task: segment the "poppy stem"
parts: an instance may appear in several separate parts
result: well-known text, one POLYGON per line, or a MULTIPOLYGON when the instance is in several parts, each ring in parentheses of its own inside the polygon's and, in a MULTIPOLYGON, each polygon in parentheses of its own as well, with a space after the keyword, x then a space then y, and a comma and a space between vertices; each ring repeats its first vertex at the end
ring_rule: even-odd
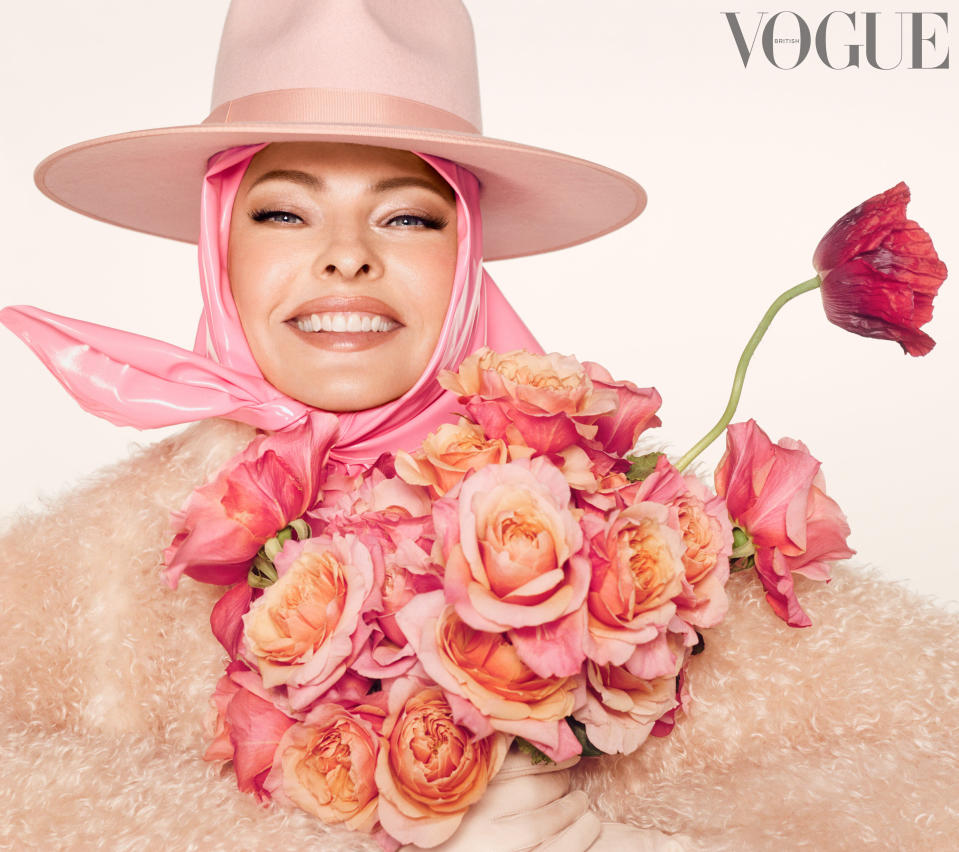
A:
POLYGON ((818 275, 782 293, 772 304, 762 318, 746 345, 738 362, 728 403, 722 415, 713 428, 684 455, 674 466, 681 472, 718 437, 732 420, 739 402, 744 382, 745 374, 753 354, 775 316, 788 301, 805 292, 819 288, 822 282, 818 275))

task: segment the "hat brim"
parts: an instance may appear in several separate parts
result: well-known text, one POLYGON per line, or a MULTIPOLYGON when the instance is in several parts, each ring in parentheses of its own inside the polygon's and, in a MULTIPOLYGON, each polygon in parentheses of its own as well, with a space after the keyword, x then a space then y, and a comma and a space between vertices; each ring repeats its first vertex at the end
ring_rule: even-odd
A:
POLYGON ((170 127, 124 133, 85 141, 56 151, 37 166, 34 177, 38 188, 57 203, 90 217, 138 231, 187 242, 196 242, 199 228, 199 190, 209 156, 232 146, 285 141, 325 141, 372 145, 416 151, 449 159, 472 171, 480 181, 484 236, 484 257, 491 260, 537 254, 582 243, 623 226, 643 211, 647 196, 640 184, 623 174, 594 163, 552 151, 472 134, 370 125, 328 124, 231 123, 170 127))

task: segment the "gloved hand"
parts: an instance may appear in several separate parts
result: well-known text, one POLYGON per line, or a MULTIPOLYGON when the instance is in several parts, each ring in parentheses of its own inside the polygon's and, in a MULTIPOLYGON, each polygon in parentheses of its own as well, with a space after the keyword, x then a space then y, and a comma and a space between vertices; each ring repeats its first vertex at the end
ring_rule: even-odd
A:
MULTIPOLYGON (((532 764, 528 755, 520 752, 514 747, 509 751, 500 771, 490 782, 482 799, 471 808, 452 837, 441 845, 432 848, 437 852, 581 852, 589 849, 600 833, 600 819, 588 810, 588 799, 582 791, 569 792, 570 780, 567 769, 579 761, 578 756, 559 764, 532 764)), ((401 847, 400 852, 418 852, 420 847, 409 845, 401 847)))
POLYGON ((667 835, 653 829, 641 829, 627 824, 604 822, 601 827, 600 835, 589 848, 589 852, 647 852, 685 852, 692 847, 683 842, 689 839, 682 835, 667 835))

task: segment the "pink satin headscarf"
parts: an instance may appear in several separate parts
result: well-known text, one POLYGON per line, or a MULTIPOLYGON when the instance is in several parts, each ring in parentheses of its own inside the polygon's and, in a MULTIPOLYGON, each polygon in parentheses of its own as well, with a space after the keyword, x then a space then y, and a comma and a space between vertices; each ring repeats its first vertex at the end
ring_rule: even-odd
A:
MULTIPOLYGON (((0 313, 0 320, 20 337, 84 409, 115 424, 149 428, 189 422, 212 417, 227 417, 270 431, 291 428, 317 410, 280 392, 262 376, 243 334, 226 271, 231 214, 239 184, 252 158, 264 145, 228 149, 211 158, 203 183, 201 199, 201 227, 198 245, 203 308, 193 352, 155 339, 45 312, 31 306, 6 307, 0 313)), ((370 462, 383 452, 414 448, 431 431, 451 419, 457 405, 455 397, 435 383, 441 369, 455 369, 465 357, 484 344, 501 351, 523 348, 540 353, 540 346, 482 267, 482 231, 479 202, 480 189, 476 177, 453 162, 420 154, 451 186, 456 194, 458 253, 451 299, 440 335, 429 364, 414 386, 400 398, 373 409, 334 414, 339 424, 331 455, 345 462, 370 462)))

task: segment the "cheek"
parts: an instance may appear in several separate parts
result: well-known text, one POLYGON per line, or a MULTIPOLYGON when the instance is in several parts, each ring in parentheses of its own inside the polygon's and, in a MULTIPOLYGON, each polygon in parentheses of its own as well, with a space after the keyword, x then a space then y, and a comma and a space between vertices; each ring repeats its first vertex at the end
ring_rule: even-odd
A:
POLYGON ((418 311, 422 318, 424 333, 432 339, 431 352, 438 338, 447 314, 453 287, 456 264, 457 248, 455 241, 451 244, 444 244, 441 250, 432 252, 421 259, 415 295, 418 311))
POLYGON ((265 289, 257 284, 262 278, 262 261, 255 247, 233 228, 231 230, 227 266, 227 273, 231 292, 244 329, 248 337, 254 319, 260 311, 258 301, 263 295, 265 289))
POLYGON ((279 253, 259 243, 246 241, 234 249, 231 242, 227 270, 231 291, 244 331, 248 338, 257 336, 257 331, 270 322, 285 290, 285 283, 293 274, 294 265, 290 252, 279 253))

